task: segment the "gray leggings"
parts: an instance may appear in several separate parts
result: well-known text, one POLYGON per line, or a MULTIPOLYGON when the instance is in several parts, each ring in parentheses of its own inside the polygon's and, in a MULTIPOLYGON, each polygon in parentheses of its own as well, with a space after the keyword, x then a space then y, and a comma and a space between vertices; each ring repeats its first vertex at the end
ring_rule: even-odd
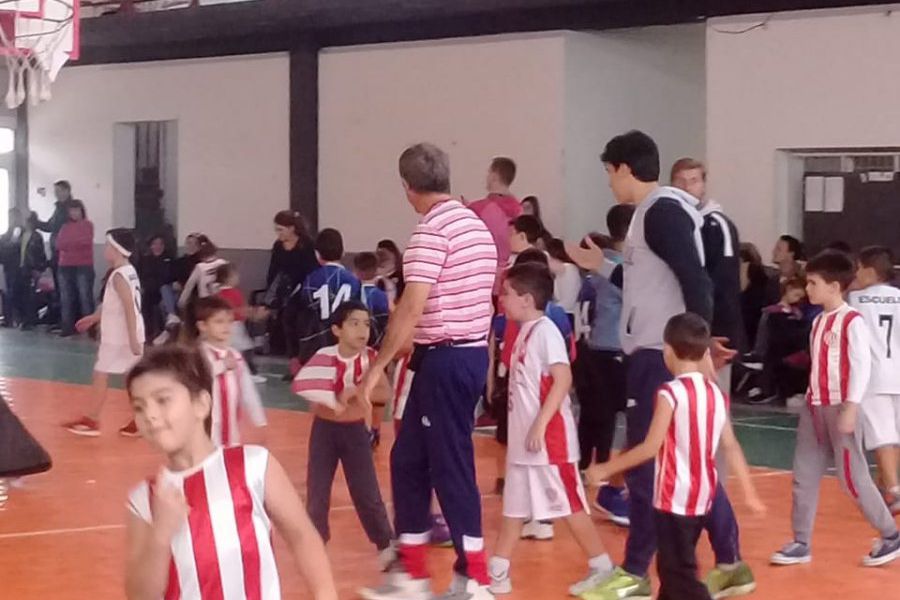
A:
POLYGON ((392 530, 381 495, 374 465, 368 432, 363 422, 339 423, 316 417, 314 421, 310 437, 307 482, 307 501, 310 518, 325 542, 330 538, 329 515, 332 487, 338 463, 341 463, 354 506, 368 538, 381 551, 391 544, 393 536, 392 530))
POLYGON ((800 414, 793 470, 793 499, 792 522, 796 541, 810 545, 818 501, 820 482, 830 464, 834 465, 843 491, 854 500, 865 518, 885 539, 897 533, 897 526, 871 477, 867 460, 861 444, 861 413, 855 434, 849 435, 839 433, 837 425, 841 406, 818 406, 804 409, 800 414))

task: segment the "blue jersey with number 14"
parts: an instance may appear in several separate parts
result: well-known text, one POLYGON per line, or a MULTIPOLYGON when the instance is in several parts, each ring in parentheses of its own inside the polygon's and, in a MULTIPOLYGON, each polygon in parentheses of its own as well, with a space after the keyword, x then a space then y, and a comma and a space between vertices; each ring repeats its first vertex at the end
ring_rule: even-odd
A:
POLYGON ((354 275, 340 264, 328 263, 311 273, 303 283, 299 291, 301 304, 300 329, 300 361, 305 362, 320 349, 334 343, 331 334, 331 320, 334 313, 341 304, 351 300, 361 300, 361 284, 354 275))

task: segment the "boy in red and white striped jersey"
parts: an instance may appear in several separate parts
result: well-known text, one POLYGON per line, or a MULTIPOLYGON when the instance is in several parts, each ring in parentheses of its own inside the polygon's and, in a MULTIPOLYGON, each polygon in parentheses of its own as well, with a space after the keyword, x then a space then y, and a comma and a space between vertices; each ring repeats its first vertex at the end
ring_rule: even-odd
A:
MULTIPOLYGON (((330 539, 329 516, 332 487, 338 463, 342 466, 353 503, 366 534, 377 549, 382 568, 387 568, 395 558, 392 541, 393 533, 381 495, 374 464, 367 422, 372 418, 372 407, 363 403, 356 395, 358 383, 376 357, 376 352, 368 346, 371 330, 371 316, 366 306, 356 299, 340 304, 332 318, 331 331, 338 341, 336 345, 320 349, 298 372, 292 385, 292 391, 310 401, 314 419, 310 436, 307 481, 307 500, 312 520, 325 542, 330 539)), ((390 397, 392 389, 383 375, 372 397, 373 403, 386 402, 390 397)))
POLYGON ((199 350, 169 344, 149 351, 127 375, 126 385, 140 435, 166 455, 166 463, 157 476, 139 484, 130 494, 128 503, 126 597, 178 600, 217 598, 224 600, 278 600, 281 596, 271 533, 273 523, 287 543, 316 600, 338 600, 325 549, 284 469, 266 449, 256 446, 216 447, 210 437, 212 376, 199 350))
POLYGON ((230 346, 234 320, 234 312, 226 300, 217 296, 197 299, 194 308, 197 328, 200 334, 200 347, 209 365, 213 379, 212 403, 212 425, 211 436, 215 444, 227 447, 241 444, 239 418, 245 415, 255 427, 264 427, 267 423, 261 399, 251 376, 250 370, 239 351, 230 346))
MULTIPOLYGON (((718 485, 716 453, 720 443, 730 467, 741 483, 748 507, 759 515, 765 511, 753 485, 742 450, 734 435, 728 413, 728 399, 715 383, 702 373, 714 372, 710 356, 711 337, 709 327, 703 318, 691 313, 685 313, 671 317, 664 331, 664 356, 666 367, 676 378, 658 390, 655 412, 645 441, 606 463, 587 468, 589 482, 600 484, 611 476, 639 465, 655 457, 656 461, 653 504, 658 541, 657 560, 661 586, 658 598, 662 600, 710 600, 708 588, 697 578, 696 544, 702 531, 718 485)), ((583 597, 592 600, 590 594, 583 597)))
POLYGON ((807 396, 809 407, 800 413, 794 462, 792 525, 795 538, 771 557, 771 563, 779 565, 803 564, 811 561, 810 544, 818 500, 820 481, 833 460, 842 489, 854 500, 868 522, 880 533, 881 539, 862 561, 865 566, 880 566, 900 556, 900 533, 870 474, 867 459, 862 444, 862 426, 859 411, 870 382, 872 345, 863 316, 844 301, 844 293, 855 278, 855 265, 848 255, 836 251, 824 251, 807 264, 807 293, 811 304, 823 307, 823 312, 813 321, 810 343, 812 365, 807 396))
POLYGON ((495 594, 511 593, 510 566, 511 558, 526 521, 564 519, 588 558, 589 576, 569 588, 570 595, 578 596, 598 586, 613 573, 613 565, 589 516, 583 485, 578 473, 579 446, 569 393, 572 377, 567 347, 557 327, 544 313, 553 295, 553 277, 547 266, 528 263, 515 265, 507 273, 501 293, 501 300, 507 317, 519 323, 521 328, 513 346, 510 364, 508 412, 509 424, 505 486, 503 493, 503 521, 493 557, 489 560, 490 591, 495 594))

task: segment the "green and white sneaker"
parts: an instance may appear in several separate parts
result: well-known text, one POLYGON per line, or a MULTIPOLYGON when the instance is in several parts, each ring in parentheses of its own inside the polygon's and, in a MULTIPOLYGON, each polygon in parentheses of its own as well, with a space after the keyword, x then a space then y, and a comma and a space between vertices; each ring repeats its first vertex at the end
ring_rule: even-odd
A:
POLYGON ((631 574, 618 566, 611 576, 596 587, 582 594, 581 599, 586 600, 651 600, 652 592, 649 578, 641 578, 631 574))
POLYGON ((712 598, 716 600, 750 594, 757 588, 754 576, 748 565, 744 562, 740 562, 730 569, 724 569, 718 566, 711 571, 706 579, 706 585, 712 598))

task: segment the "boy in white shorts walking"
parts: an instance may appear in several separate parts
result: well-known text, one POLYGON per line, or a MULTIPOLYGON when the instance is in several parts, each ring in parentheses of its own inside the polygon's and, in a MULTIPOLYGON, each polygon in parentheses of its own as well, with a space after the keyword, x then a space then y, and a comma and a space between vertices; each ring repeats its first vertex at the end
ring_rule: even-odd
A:
POLYGON ((863 436, 866 449, 875 452, 886 502, 893 515, 900 514, 900 482, 897 477, 900 464, 900 289, 892 285, 894 258, 890 248, 873 246, 864 249, 859 253, 856 275, 856 291, 849 293, 848 303, 861 314, 869 332, 872 360, 870 382, 862 404, 863 436))
MULTIPOLYGON (((83 317, 76 324, 77 331, 83 332, 95 325, 100 324, 100 343, 93 376, 95 405, 87 415, 63 426, 75 435, 94 437, 99 435, 99 418, 106 400, 108 388, 108 378, 110 374, 125 374, 142 357, 145 338, 144 323, 141 310, 141 290, 139 277, 129 258, 137 245, 132 230, 118 228, 107 231, 104 255, 111 268, 107 276, 101 303, 94 314, 83 317)), ((128 424, 119 430, 121 435, 136 438, 139 434, 133 418, 128 424)))
POLYGON ((555 324, 545 316, 545 309, 553 294, 553 277, 548 268, 538 264, 521 264, 510 269, 504 282, 501 297, 507 316, 522 325, 511 356, 508 406, 509 424, 506 477, 503 499, 503 520, 494 555, 489 561, 490 589, 495 595, 511 593, 510 560, 526 520, 565 519, 576 540, 588 556, 589 576, 571 587, 568 593, 578 596, 596 587, 612 574, 613 565, 589 516, 583 485, 578 473, 579 446, 569 393, 572 377, 566 345, 555 324))

